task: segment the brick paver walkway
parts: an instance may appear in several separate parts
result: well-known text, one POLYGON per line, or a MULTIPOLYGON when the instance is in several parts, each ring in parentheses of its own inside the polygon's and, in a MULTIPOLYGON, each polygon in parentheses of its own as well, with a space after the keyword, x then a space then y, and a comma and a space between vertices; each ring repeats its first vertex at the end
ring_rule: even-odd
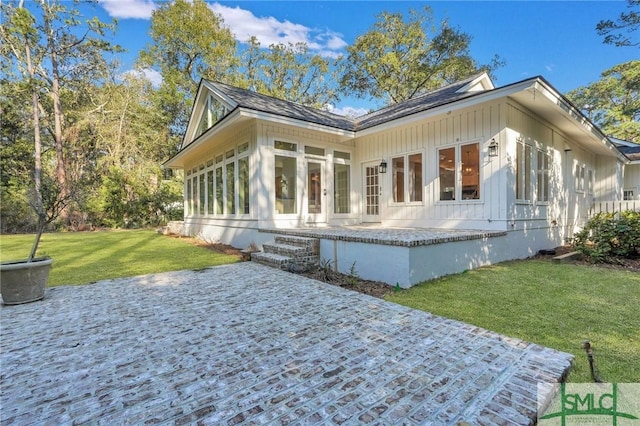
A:
POLYGON ((473 424, 528 424, 535 418, 537 381, 558 381, 571 362, 570 355, 508 338, 485 330, 252 263, 242 263, 199 271, 186 271, 107 281, 80 287, 65 286, 48 289, 45 301, 1 308, 0 417, 1 424, 211 424, 440 424, 466 422, 473 424))

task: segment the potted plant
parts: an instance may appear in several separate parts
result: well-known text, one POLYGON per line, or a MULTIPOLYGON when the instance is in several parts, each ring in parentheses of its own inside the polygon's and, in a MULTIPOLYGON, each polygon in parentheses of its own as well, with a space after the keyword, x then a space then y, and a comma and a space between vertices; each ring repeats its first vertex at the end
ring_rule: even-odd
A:
POLYGON ((0 291, 4 304, 11 305, 26 303, 43 299, 50 269, 52 264, 52 259, 48 257, 35 258, 41 237, 47 226, 56 219, 68 203, 70 196, 62 196, 58 184, 52 179, 41 175, 41 180, 32 197, 34 201, 30 203, 37 216, 37 226, 35 238, 31 251, 27 259, 4 262, 0 263, 0 291))

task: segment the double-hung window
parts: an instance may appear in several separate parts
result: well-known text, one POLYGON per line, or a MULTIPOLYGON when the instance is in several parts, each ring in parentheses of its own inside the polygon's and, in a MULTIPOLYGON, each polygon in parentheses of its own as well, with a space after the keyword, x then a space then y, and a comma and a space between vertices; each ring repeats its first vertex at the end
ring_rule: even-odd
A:
POLYGON ((393 203, 421 203, 423 200, 423 153, 415 153, 391 158, 392 185, 393 191, 393 203))

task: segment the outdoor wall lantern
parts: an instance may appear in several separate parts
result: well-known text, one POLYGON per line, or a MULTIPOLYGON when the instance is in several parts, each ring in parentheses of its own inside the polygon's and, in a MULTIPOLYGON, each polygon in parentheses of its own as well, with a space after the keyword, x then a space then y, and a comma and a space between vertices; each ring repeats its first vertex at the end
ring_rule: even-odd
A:
POLYGON ((495 140, 495 138, 492 138, 491 142, 488 147, 488 153, 489 157, 497 157, 498 155, 498 144, 495 140))
POLYGON ((385 160, 383 158, 379 166, 379 173, 383 174, 387 172, 387 164, 385 160))

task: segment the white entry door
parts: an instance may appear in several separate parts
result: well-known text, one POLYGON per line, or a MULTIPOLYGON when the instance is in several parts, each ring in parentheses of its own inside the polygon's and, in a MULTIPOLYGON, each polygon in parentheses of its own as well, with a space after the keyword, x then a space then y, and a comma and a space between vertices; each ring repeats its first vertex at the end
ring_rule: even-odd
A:
POLYGON ((377 163, 368 163, 363 165, 363 192, 364 196, 363 217, 363 222, 380 222, 380 207, 381 189, 379 173, 379 164, 377 163))
POLYGON ((307 167, 306 188, 307 196, 307 207, 308 221, 311 222, 322 223, 326 222, 326 191, 324 183, 324 162, 311 160, 307 160, 307 167))

